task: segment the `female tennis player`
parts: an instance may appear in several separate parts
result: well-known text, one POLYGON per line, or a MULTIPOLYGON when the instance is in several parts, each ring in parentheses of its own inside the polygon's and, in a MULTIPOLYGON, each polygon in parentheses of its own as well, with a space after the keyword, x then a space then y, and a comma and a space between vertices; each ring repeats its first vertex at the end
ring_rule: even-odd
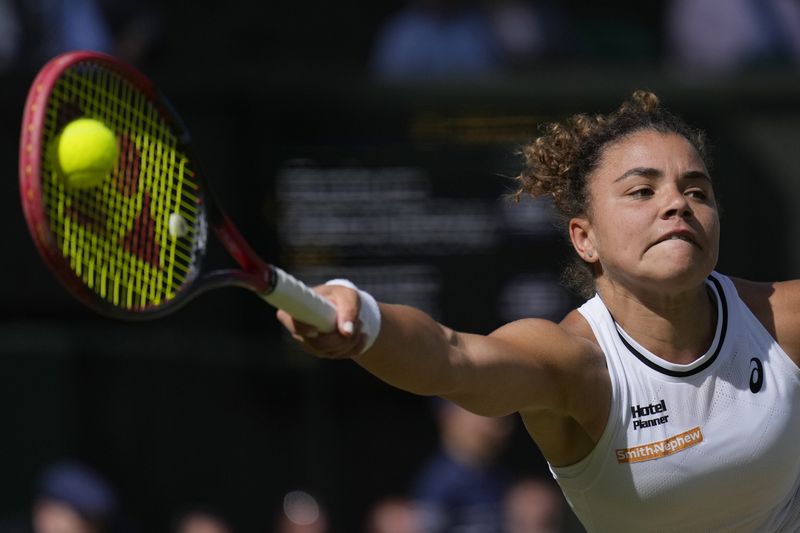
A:
MULTIPOLYGON (((580 521, 589 532, 708 531, 799 531, 800 515, 800 281, 760 284, 715 273, 721 224, 702 134, 662 108, 653 93, 637 92, 617 110, 605 116, 579 115, 547 127, 544 134, 524 149, 526 165, 519 178, 521 194, 550 195, 562 216, 580 267, 571 269, 573 281, 586 281, 590 299, 558 323, 535 319, 516 320, 485 336, 452 331, 414 308, 376 303, 370 295, 339 279, 317 289, 338 307, 338 332, 323 335, 279 312, 279 319, 309 352, 320 357, 351 358, 384 381, 416 394, 443 396, 476 413, 493 417, 518 411, 580 521)), ((747 185, 759 194, 755 178, 747 185)))

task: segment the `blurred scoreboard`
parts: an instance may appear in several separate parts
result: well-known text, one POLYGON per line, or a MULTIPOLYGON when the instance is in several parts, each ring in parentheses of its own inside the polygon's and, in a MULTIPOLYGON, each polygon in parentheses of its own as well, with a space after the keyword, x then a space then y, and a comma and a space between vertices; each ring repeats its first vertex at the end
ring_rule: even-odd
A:
POLYGON ((485 333, 509 321, 525 317, 561 318, 575 303, 575 298, 558 284, 559 273, 567 257, 566 241, 557 229, 553 208, 548 200, 526 197, 517 202, 513 198, 516 177, 523 160, 515 153, 534 126, 532 118, 474 117, 435 121, 429 117, 410 121, 403 142, 340 143, 295 147, 277 165, 271 199, 280 250, 281 264, 312 285, 336 277, 348 278, 383 301, 416 306, 452 327, 485 333))

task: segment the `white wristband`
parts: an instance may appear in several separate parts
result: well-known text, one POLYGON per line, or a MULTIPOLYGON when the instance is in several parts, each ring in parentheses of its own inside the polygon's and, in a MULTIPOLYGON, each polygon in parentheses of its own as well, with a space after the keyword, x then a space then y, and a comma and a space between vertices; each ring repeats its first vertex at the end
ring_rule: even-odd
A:
POLYGON ((333 279, 326 282, 325 285, 335 285, 347 287, 358 292, 360 301, 359 319, 361 323, 361 331, 365 336, 365 343, 361 353, 365 352, 372 346, 376 339, 380 330, 381 324, 381 316, 378 304, 374 297, 366 291, 360 290, 357 286, 347 279, 333 279))

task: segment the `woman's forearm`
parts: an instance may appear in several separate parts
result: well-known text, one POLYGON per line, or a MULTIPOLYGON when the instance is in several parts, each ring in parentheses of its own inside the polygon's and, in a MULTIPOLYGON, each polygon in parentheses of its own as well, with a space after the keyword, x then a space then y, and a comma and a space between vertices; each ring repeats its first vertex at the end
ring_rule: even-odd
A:
POLYGON ((423 312, 409 306, 386 304, 380 304, 382 318, 380 332, 373 346, 366 352, 354 358, 357 363, 376 376, 391 385, 410 392, 423 395, 443 395, 454 390, 459 382, 461 351, 459 335, 454 331, 440 324, 423 312))

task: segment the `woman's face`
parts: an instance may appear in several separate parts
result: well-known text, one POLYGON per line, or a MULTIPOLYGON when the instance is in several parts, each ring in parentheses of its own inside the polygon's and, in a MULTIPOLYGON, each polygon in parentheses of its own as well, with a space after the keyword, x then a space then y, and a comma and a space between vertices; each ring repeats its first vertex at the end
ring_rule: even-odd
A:
POLYGON ((719 216, 713 189, 706 167, 694 147, 681 135, 645 130, 633 134, 605 148, 597 168, 589 178, 590 209, 581 231, 571 222, 570 231, 576 247, 584 259, 601 264, 601 273, 597 280, 619 282, 631 287, 671 291, 691 289, 706 278, 717 262, 719 235, 719 216))

